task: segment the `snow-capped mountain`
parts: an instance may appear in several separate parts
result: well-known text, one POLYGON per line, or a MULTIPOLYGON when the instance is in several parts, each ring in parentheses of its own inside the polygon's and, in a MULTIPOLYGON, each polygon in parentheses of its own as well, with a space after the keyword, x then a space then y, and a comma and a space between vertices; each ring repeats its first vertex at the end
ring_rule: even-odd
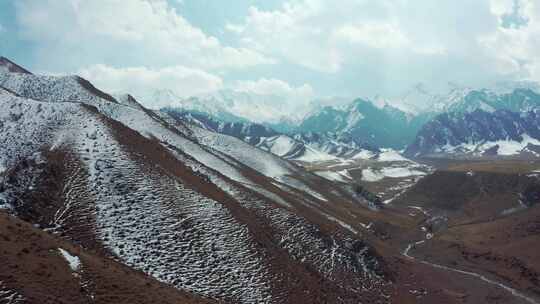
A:
POLYGON ((471 90, 461 98, 447 104, 444 112, 425 125, 419 132, 415 140, 406 150, 406 154, 410 156, 419 156, 429 154, 469 154, 482 155, 486 154, 511 155, 517 155, 537 144, 535 141, 538 137, 538 125, 535 121, 536 114, 540 108, 540 94, 528 87, 522 88, 506 87, 497 91, 485 89, 481 90, 471 90))
POLYGON ((284 105, 284 100, 276 96, 261 96, 229 90, 225 90, 203 96, 184 99, 177 97, 170 91, 157 92, 152 99, 161 105, 167 100, 175 100, 174 107, 193 113, 206 114, 224 122, 260 123, 282 134, 316 133, 321 134, 335 134, 339 137, 348 137, 368 145, 383 148, 403 149, 412 142, 423 125, 440 113, 451 112, 472 112, 478 109, 486 111, 494 111, 498 109, 506 109, 512 111, 526 111, 538 107, 540 98, 535 89, 539 87, 537 83, 521 82, 503 82, 492 86, 488 89, 475 89, 449 84, 447 93, 434 93, 420 83, 399 98, 387 99, 379 96, 372 99, 357 99, 352 102, 347 103, 345 98, 331 98, 312 101, 305 109, 290 114, 290 107, 284 105), (300 120, 301 113, 306 113, 300 120))
POLYGON ((171 116, 196 125, 204 129, 238 138, 248 143, 285 159, 301 161, 322 161, 340 158, 351 158, 365 151, 378 152, 377 148, 362 142, 347 134, 339 134, 327 132, 323 133, 308 132, 304 133, 291 133, 287 134, 278 132, 265 125, 248 122, 226 122, 202 113, 187 111, 181 109, 165 108, 161 111, 171 116))
POLYGON ((444 111, 449 112, 472 112, 478 109, 489 112, 493 112, 497 110, 507 110, 515 112, 529 111, 540 106, 540 95, 536 92, 529 88, 516 88, 509 92, 501 93, 487 89, 481 90, 471 90, 462 98, 452 103, 448 104, 444 111))
POLYGON ((305 162, 317 162, 333 160, 340 158, 348 159, 357 157, 360 155, 375 155, 379 149, 355 141, 349 138, 345 138, 333 133, 316 133, 310 132, 308 133, 299 133, 292 135, 288 135, 282 134, 270 137, 263 137, 253 141, 255 146, 286 159, 305 162))
POLYGON ((478 109, 472 112, 451 112, 441 114, 424 126, 413 143, 406 149, 405 154, 412 157, 441 155, 445 156, 452 155, 469 155, 473 156, 494 155, 508 155, 531 154, 538 157, 537 152, 540 147, 540 109, 523 112, 514 112, 507 110, 486 111, 478 109))
POLYGON ((251 92, 245 92, 228 89, 224 89, 219 91, 203 95, 184 98, 178 96, 171 90, 157 90, 148 98, 151 104, 163 107, 179 108, 187 111, 203 113, 211 115, 221 120, 230 122, 239 121, 249 121, 259 123, 266 123, 279 124, 284 121, 299 120, 304 114, 305 108, 300 106, 296 106, 284 97, 276 95, 264 95, 251 92))
MULTIPOLYGON (((43 233, 44 229, 79 247, 81 251, 97 252, 104 260, 110 259, 149 281, 162 287, 198 297, 230 303, 284 303, 292 299, 300 303, 322 303, 329 299, 338 299, 345 303, 356 303, 361 299, 372 302, 385 301, 392 285, 385 269, 385 261, 362 235, 368 228, 366 215, 373 211, 361 209, 360 198, 344 186, 336 185, 294 164, 233 137, 211 131, 172 116, 148 110, 130 95, 114 97, 96 88, 89 82, 76 76, 51 77, 14 72, 4 69, 0 73, 0 195, 0 209, 14 218, 23 219, 43 233)), ((81 295, 90 301, 94 297, 104 297, 87 261, 84 257, 73 283, 81 286, 81 295)), ((12 272, 10 284, 30 272, 12 272)), ((77 260, 72 254, 57 250, 71 262, 77 260)), ((23 295, 35 285, 23 285, 19 290, 23 295)), ((175 303, 185 302, 176 297, 175 303)), ((154 301, 170 303, 159 298, 154 301)))
POLYGON ((420 83, 415 86, 406 92, 401 96, 394 98, 389 101, 382 100, 383 103, 388 103, 401 110, 416 115, 424 113, 437 113, 444 112, 448 106, 462 99, 466 95, 468 94, 471 89, 453 84, 448 84, 448 92, 436 93, 430 91, 424 84, 420 83))
POLYGON ((342 158, 353 158, 361 153, 366 153, 370 152, 375 153, 379 151, 377 147, 368 145, 368 144, 360 140, 345 133, 344 134, 332 133, 323 133, 308 132, 304 133, 298 133, 291 136, 296 140, 303 143, 313 149, 331 155, 342 158))
POLYGON ((381 107, 376 106, 373 102, 362 99, 358 99, 345 107, 338 108, 329 106, 309 114, 301 123, 298 129, 304 132, 312 132, 323 133, 330 132, 353 138, 357 141, 366 143, 376 147, 388 147, 400 149, 407 145, 413 138, 422 125, 433 116, 430 114, 413 115, 398 109, 387 104, 381 107))
POLYGON ((260 138, 265 138, 279 135, 278 132, 264 125, 250 122, 238 121, 231 122, 226 120, 222 120, 203 113, 192 111, 187 111, 183 109, 173 108, 163 108, 161 111, 174 118, 194 124, 204 129, 238 138, 252 144, 258 143, 260 138))

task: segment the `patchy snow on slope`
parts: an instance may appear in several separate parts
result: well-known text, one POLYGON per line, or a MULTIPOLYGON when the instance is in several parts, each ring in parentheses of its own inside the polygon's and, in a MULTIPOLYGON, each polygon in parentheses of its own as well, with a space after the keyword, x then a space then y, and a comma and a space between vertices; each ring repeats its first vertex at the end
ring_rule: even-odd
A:
POLYGON ((62 256, 67 262, 69 266, 73 272, 78 272, 81 268, 81 262, 79 258, 79 257, 72 255, 67 251, 61 248, 58 248, 59 251, 62 256))
POLYGON ((285 175, 281 176, 279 176, 276 180, 288 186, 292 187, 296 189, 304 192, 320 200, 325 201, 329 201, 322 194, 314 190, 310 187, 308 186, 302 181, 298 179, 291 176, 285 175))
POLYGON ((379 181, 387 177, 392 178, 399 178, 411 176, 422 176, 426 174, 425 172, 411 168, 407 167, 385 167, 387 168, 377 169, 368 168, 362 170, 362 180, 370 182, 374 182, 379 181))
POLYGON ((291 153, 297 143, 295 140, 287 136, 282 135, 278 135, 270 138, 265 139, 269 144, 270 149, 268 151, 278 156, 282 157, 286 156, 291 153))
POLYGON ((372 151, 367 150, 363 150, 353 156, 352 158, 355 159, 369 159, 373 158, 376 154, 372 151))
POLYGON ((54 103, 63 102, 78 102, 88 104, 100 108, 109 101, 97 96, 90 91, 87 83, 83 79, 76 76, 48 76, 27 74, 15 73, 4 73, 0 71, 0 86, 8 89, 30 99, 54 103), (83 87, 83 82, 87 87, 83 87))
POLYGON ((362 170, 362 180, 364 181, 373 182, 381 180, 385 177, 381 172, 372 170, 371 168, 367 168, 362 170))
MULTIPOLYGON (((20 94, 30 92, 37 98, 49 101, 46 111, 33 112, 35 102, 28 103, 33 111, 26 111, 25 105, 13 113, 15 121, 24 122, 22 126, 9 122, 9 131, 0 135, 15 142, 17 157, 30 155, 43 145, 52 150, 66 148, 78 161, 66 161, 66 166, 70 166, 65 187, 65 205, 54 217, 54 223, 61 227, 65 220, 84 210, 83 216, 93 219, 91 230, 102 243, 119 261, 176 287, 210 297, 241 303, 278 303, 287 299, 287 294, 279 294, 271 283, 275 278, 268 268, 272 262, 263 254, 252 233, 227 206, 206 196, 179 177, 154 163, 147 162, 143 154, 120 139, 124 128, 110 129, 113 124, 92 109, 70 101, 82 102, 95 105, 98 111, 166 147, 183 163, 228 193, 242 206, 268 223, 273 233, 269 237, 294 259, 310 265, 331 281, 345 274, 352 285, 364 288, 365 279, 376 265, 367 259, 372 258, 364 244, 360 252, 351 250, 357 239, 350 238, 346 222, 340 221, 339 238, 321 231, 319 226, 279 205, 286 206, 290 201, 278 201, 277 196, 267 200, 242 186, 242 182, 253 182, 242 174, 248 166, 271 176, 277 170, 281 175, 276 179, 285 182, 288 194, 282 196, 286 200, 297 200, 316 211, 316 206, 326 199, 307 185, 304 176, 320 182, 320 179, 301 170, 297 166, 255 148, 232 144, 229 138, 215 137, 208 139, 207 147, 142 110, 93 97, 87 103, 80 86, 73 86, 74 92, 69 91, 70 80, 65 86, 55 78, 40 79, 37 83, 25 84, 17 88, 20 94), (29 119, 41 113, 51 113, 38 122, 29 119), (279 169, 264 167, 268 161, 279 169), (32 132, 16 132, 28 127, 32 132), (292 187, 311 194, 305 195, 292 187), (28 112, 28 117, 18 117, 28 112)), ((259 190, 251 188, 269 198, 274 193, 259 190)), ((9 157, 7 168, 15 157, 9 157)), ((203 186, 213 187, 209 182, 203 186)), ((281 196, 276 188, 276 195, 281 196)))
POLYGON ((519 154, 529 144, 536 145, 540 145, 540 141, 536 139, 531 137, 527 134, 522 134, 521 136, 522 140, 520 141, 504 140, 488 142, 482 144, 477 147, 477 150, 481 151, 485 151, 495 146, 499 147, 497 151, 497 155, 507 156, 519 154))
POLYGON ((105 246, 123 262, 150 275, 163 282, 211 297, 230 297, 241 303, 267 302, 270 297, 267 271, 261 257, 257 254, 254 242, 247 228, 239 223, 222 204, 206 197, 182 184, 179 180, 167 175, 160 167, 145 166, 136 161, 118 144, 109 130, 97 119, 90 118, 86 121, 87 127, 74 139, 74 144, 88 170, 90 183, 88 191, 96 205, 97 234, 105 246))
POLYGON ((314 173, 320 176, 329 180, 334 181, 345 182, 345 180, 343 176, 337 172, 335 171, 315 171, 314 173))
POLYGON ((272 192, 267 190, 260 186, 253 184, 244 184, 243 186, 247 187, 247 188, 259 193, 260 194, 274 202, 275 202, 282 206, 290 209, 294 209, 294 207, 288 202, 283 199, 278 195, 272 192))
MULTIPOLYGON (((122 261, 159 279, 183 289, 194 290, 208 296, 224 296, 246 303, 260 302, 267 303, 270 298, 266 273, 246 228, 238 224, 225 208, 177 182, 160 176, 152 175, 131 159, 114 138, 96 114, 77 103, 40 102, 17 97, 0 89, 1 106, 0 111, 2 149, 0 160, 7 169, 19 160, 31 156, 43 146, 53 150, 66 147, 79 155, 84 168, 79 168, 67 178, 65 204, 54 216, 53 224, 59 227, 71 216, 74 210, 81 211, 89 207, 95 207, 96 233, 106 247, 122 261), (175 224, 185 223, 173 232, 168 231, 175 224), (216 280, 228 276, 229 280, 216 280), (179 222, 179 217, 186 221, 179 222)), ((141 133, 151 136, 153 131, 158 135, 170 135, 178 146, 191 148, 190 152, 201 152, 202 157, 208 157, 212 155, 188 139, 179 140, 180 136, 159 124, 155 125, 148 115, 124 106, 111 104, 100 107, 104 112, 140 127, 141 133)), ((61 251, 73 270, 77 268, 75 259, 61 251)), ((227 170, 226 162, 213 155, 220 169, 227 170)))
POLYGON ((322 177, 332 181, 345 182, 349 182, 353 179, 352 178, 348 172, 347 170, 335 171, 325 170, 327 171, 315 171, 314 173, 322 177))
POLYGON ((245 165, 269 177, 274 178, 284 175, 292 174, 294 170, 291 164, 290 164, 276 156, 256 148, 236 138, 202 129, 194 126, 193 128, 194 134, 198 141, 204 145, 221 152, 226 155, 231 156, 245 165))
POLYGON ((261 138, 261 142, 255 146, 285 159, 307 162, 313 162, 333 160, 337 159, 337 157, 329 154, 307 144, 298 141, 286 135, 279 135, 267 138, 261 138))
MULTIPOLYGON (((344 228, 357 235, 360 235, 360 233, 350 225, 332 216, 325 213, 322 214, 326 216, 326 218, 338 224, 344 228)), ((359 223, 363 228, 367 227, 368 226, 362 223, 359 223)))
POLYGON ((302 156, 295 158, 295 160, 307 162, 315 162, 324 161, 335 160, 338 158, 334 156, 312 148, 308 146, 307 145, 305 151, 302 156))
POLYGON ((20 294, 19 293, 19 292, 14 289, 8 288, 4 282, 0 280, 0 303, 7 304, 19 304, 28 303, 27 299, 20 294))
POLYGON ((0 88, 0 141, 2 144, 2 153, 0 153, 0 163, 4 170, 10 168, 17 162, 34 154, 39 148, 50 143, 54 132, 58 127, 66 122, 66 116, 75 115, 81 109, 79 105, 66 103, 67 104, 58 104, 46 103, 19 97, 16 96, 0 88))
POLYGON ((518 155, 522 152, 528 152, 536 155, 537 153, 527 148, 529 144, 536 146, 540 146, 540 140, 534 138, 525 133, 520 136, 522 141, 510 140, 503 140, 491 141, 463 143, 459 145, 451 145, 448 143, 439 149, 437 152, 454 153, 458 152, 461 153, 471 153, 475 155, 481 155, 490 149, 497 148, 497 155, 506 156, 518 155))
POLYGON ((357 125, 359 121, 365 118, 365 117, 360 111, 356 110, 355 109, 347 118, 347 120, 345 130, 349 130, 353 128, 357 125))
POLYGON ((382 152, 378 155, 377 160, 381 161, 382 162, 387 162, 400 161, 411 162, 410 160, 404 157, 398 152, 392 149, 382 149, 382 152))

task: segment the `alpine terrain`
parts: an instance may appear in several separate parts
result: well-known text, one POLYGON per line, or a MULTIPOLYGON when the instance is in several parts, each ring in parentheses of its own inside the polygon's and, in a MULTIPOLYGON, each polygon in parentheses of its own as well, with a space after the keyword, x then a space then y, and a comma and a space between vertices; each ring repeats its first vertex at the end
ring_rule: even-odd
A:
POLYGON ((540 133, 536 105, 540 100, 534 91, 515 90, 511 95, 494 96, 483 92, 472 92, 437 115, 430 114, 411 116, 388 106, 381 108, 361 99, 342 109, 325 108, 309 115, 291 132, 276 131, 271 126, 244 120, 228 120, 202 112, 176 108, 148 109, 130 94, 108 94, 81 77, 36 75, 2 56, 0 74, 0 231, 0 303, 460 303, 464 302, 540 303, 539 267, 537 254, 540 189, 539 174, 540 133), (379 120, 389 121, 383 129, 376 127, 379 120), (398 150, 410 142, 403 155, 398 150))

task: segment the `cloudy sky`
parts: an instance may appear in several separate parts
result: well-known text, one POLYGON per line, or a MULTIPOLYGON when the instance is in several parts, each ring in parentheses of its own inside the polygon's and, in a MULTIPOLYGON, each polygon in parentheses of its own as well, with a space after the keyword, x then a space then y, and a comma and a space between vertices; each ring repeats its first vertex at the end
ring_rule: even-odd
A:
POLYGON ((143 93, 141 90, 170 89, 180 96, 196 95, 227 88, 239 91, 284 96, 293 102, 304 103, 314 98, 326 96, 399 96, 417 83, 422 83, 433 90, 443 90, 449 82, 465 86, 478 87, 505 80, 540 80, 540 0, 338 0, 91 0, 0 0, 0 54, 38 72, 60 74, 77 73, 89 79, 105 90, 143 93))

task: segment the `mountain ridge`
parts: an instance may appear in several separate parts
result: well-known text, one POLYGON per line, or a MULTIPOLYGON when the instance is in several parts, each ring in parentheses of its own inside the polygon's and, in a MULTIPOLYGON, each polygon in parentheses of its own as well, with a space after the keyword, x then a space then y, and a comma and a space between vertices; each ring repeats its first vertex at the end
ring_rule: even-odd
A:
POLYGON ((104 249, 106 255, 173 287, 221 301, 274 303, 285 299, 302 302, 323 302, 326 297, 355 303, 360 299, 382 299, 389 286, 390 274, 383 259, 359 233, 368 225, 361 222, 370 211, 355 207, 366 199, 356 196, 346 187, 336 185, 296 165, 232 137, 206 130, 144 108, 132 97, 106 99, 73 76, 56 77, 0 72, 0 85, 19 95, 1 89, 0 136, 5 143, 0 158, 2 180, 1 209, 13 215, 25 218, 33 224, 64 236, 83 247, 104 249), (52 152, 66 154, 57 174, 49 174, 52 152), (58 193, 58 199, 39 203, 40 193, 58 193), (353 216, 343 210, 347 206, 361 212, 353 216), (354 287, 363 284, 373 286, 370 290, 360 291, 354 287), (44 213, 42 206, 51 209, 44 213), (44 173, 49 179, 40 178, 44 173))

